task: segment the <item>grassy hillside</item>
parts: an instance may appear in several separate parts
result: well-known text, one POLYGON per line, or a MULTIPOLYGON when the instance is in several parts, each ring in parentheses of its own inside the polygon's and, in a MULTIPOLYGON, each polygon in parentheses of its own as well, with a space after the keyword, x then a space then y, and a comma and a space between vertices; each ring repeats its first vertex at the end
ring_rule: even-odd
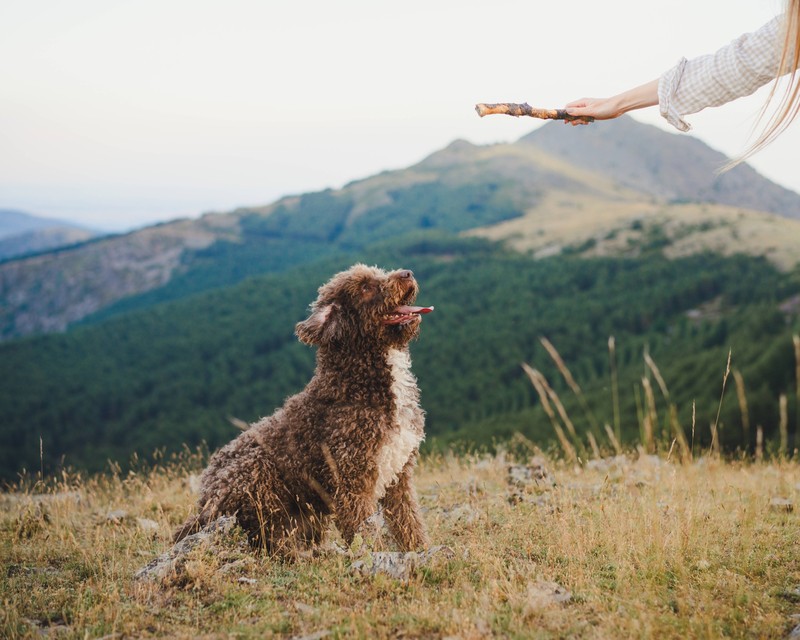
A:
POLYGON ((524 215, 504 222, 470 230, 466 235, 489 238, 537 258, 567 253, 588 257, 599 256, 638 256, 659 252, 670 258, 708 252, 724 255, 740 254, 765 257, 782 270, 791 270, 799 263, 800 221, 744 208, 704 203, 663 203, 628 194, 612 200, 593 194, 551 190, 540 202, 525 211, 524 215))
POLYGON ((390 540, 344 550, 334 529, 321 553, 285 564, 241 547, 241 536, 218 537, 197 548, 163 578, 135 579, 133 574, 170 546, 169 533, 193 505, 186 473, 199 469, 196 457, 131 472, 90 478, 70 475, 0 497, 0 593, 0 635, 5 638, 67 637, 420 638, 651 638, 788 638, 800 612, 800 568, 796 546, 799 536, 800 469, 796 463, 725 464, 710 455, 682 465, 674 458, 636 454, 590 459, 580 466, 542 455, 529 442, 518 441, 518 455, 425 458, 416 474, 418 491, 432 543, 447 547, 404 577, 392 577, 381 570, 381 553, 391 552, 390 540), (357 570, 360 563, 375 574, 357 570))
MULTIPOLYGON (((155 449, 173 451, 205 442, 214 449, 234 435, 229 416, 249 421, 270 413, 310 378, 314 351, 298 343, 292 333, 322 282, 357 259, 383 266, 413 268, 421 285, 420 303, 436 305, 412 351, 428 417, 429 446, 464 439, 477 446, 520 432, 537 439, 554 439, 553 428, 520 364, 525 362, 544 371, 570 411, 584 401, 571 394, 540 339, 545 336, 561 354, 592 405, 590 415, 580 408, 575 426, 583 442, 589 429, 601 443, 605 438, 604 423, 615 425, 608 390, 610 382, 609 337, 615 336, 620 408, 631 416, 642 403, 643 356, 646 351, 660 367, 684 428, 688 430, 694 401, 698 426, 711 424, 719 407, 719 385, 729 350, 747 388, 750 429, 744 431, 742 414, 730 389, 722 408, 724 449, 753 448, 756 425, 762 425, 767 439, 776 440, 780 425, 779 396, 786 395, 791 435, 796 431, 796 377, 792 335, 799 332, 798 305, 791 301, 800 293, 798 272, 782 273, 763 260, 707 255, 668 260, 649 255, 646 259, 585 259, 561 257, 536 262, 483 241, 427 234, 354 255, 341 255, 281 274, 253 278, 236 287, 202 294, 61 334, 0 345, 0 375, 6 382, 0 389, 0 469, 4 478, 11 479, 20 468, 53 470, 64 464, 96 470, 104 467, 108 457, 125 465, 133 452, 148 458, 155 449)), ((637 424, 621 421, 618 431, 627 442, 642 439, 637 424)), ((704 428, 697 444, 709 436, 704 428)))

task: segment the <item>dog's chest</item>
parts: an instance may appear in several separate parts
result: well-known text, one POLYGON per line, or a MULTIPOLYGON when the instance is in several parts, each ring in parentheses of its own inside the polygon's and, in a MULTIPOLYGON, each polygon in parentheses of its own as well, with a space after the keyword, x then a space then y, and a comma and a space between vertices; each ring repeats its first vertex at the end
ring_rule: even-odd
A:
POLYGON ((387 358, 392 376, 392 391, 395 401, 395 408, 393 418, 393 428, 390 434, 379 450, 377 463, 378 477, 375 490, 377 499, 383 497, 387 487, 393 483, 423 438, 422 415, 419 406, 419 393, 415 378, 411 371, 410 357, 408 351, 391 350, 387 358))

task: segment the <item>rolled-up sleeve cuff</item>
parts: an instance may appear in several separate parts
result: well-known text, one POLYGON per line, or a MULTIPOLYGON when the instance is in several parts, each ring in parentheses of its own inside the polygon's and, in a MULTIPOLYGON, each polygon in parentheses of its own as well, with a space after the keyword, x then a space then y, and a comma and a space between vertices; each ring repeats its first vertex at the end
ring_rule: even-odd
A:
POLYGON ((661 116, 665 118, 669 123, 681 131, 685 132, 691 130, 691 125, 683 119, 681 115, 674 107, 675 97, 687 62, 687 58, 681 58, 677 65, 662 75, 659 80, 658 91, 659 107, 661 116))

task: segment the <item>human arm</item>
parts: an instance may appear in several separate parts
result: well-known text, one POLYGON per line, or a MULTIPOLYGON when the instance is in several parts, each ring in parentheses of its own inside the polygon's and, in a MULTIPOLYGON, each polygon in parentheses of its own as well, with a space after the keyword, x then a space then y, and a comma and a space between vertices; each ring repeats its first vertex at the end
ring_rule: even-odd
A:
MULTIPOLYGON (((609 98, 597 99, 586 98, 569 103, 566 107, 568 114, 576 116, 591 116, 598 120, 615 118, 631 110, 658 105, 662 116, 676 128, 685 131, 691 127, 682 117, 708 107, 717 106, 750 94, 777 76, 784 33, 785 16, 781 14, 754 32, 744 34, 716 52, 690 60, 681 59, 677 65, 663 74, 657 79, 609 98)), ((586 124, 586 121, 576 120, 572 124, 586 124)))
POLYGON ((687 60, 683 57, 677 65, 663 74, 660 79, 658 88, 660 113, 664 118, 679 130, 686 131, 691 127, 682 117, 710 107, 718 106, 751 94, 778 76, 784 33, 785 15, 779 15, 754 32, 742 35, 715 53, 687 60))

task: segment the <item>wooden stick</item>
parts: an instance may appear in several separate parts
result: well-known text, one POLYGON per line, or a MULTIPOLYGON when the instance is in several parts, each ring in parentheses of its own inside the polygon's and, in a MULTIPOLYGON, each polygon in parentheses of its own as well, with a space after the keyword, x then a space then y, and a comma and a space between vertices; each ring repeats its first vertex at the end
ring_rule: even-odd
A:
POLYGON ((555 119, 571 121, 576 120, 582 120, 590 122, 595 118, 588 116, 575 116, 569 115, 565 109, 546 109, 534 108, 526 103, 480 103, 475 106, 476 111, 480 117, 493 114, 504 114, 516 117, 523 116, 527 116, 542 119, 555 119))

